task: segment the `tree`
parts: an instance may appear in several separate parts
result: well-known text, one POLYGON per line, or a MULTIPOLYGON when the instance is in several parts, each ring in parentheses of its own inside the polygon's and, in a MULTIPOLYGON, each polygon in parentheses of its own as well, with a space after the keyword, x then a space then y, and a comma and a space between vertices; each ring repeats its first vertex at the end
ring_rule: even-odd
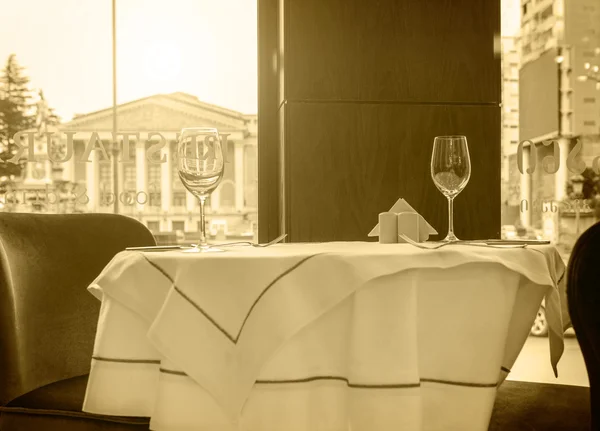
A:
POLYGON ((24 73, 24 69, 18 63, 14 54, 9 57, 0 75, 0 191, 6 188, 7 178, 20 175, 26 160, 19 164, 5 162, 14 156, 17 147, 13 140, 14 135, 18 132, 36 128, 39 134, 47 131, 47 126, 60 124, 60 119, 48 105, 41 90, 38 93, 38 101, 34 102, 33 92, 29 88, 29 79, 24 73))
POLYGON ((31 96, 31 92, 29 88, 29 78, 24 75, 23 69, 18 63, 14 54, 10 54, 0 77, 0 177, 20 176, 23 164, 17 164, 9 163, 5 162, 12 157, 16 150, 16 146, 13 140, 14 133, 28 129, 34 126, 35 119, 31 111, 32 106, 30 102, 31 96))

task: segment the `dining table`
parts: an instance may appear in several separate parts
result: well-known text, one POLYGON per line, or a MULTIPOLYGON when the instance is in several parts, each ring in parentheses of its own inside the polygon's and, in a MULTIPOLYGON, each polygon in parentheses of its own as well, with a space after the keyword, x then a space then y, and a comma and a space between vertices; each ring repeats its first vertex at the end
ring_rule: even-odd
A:
POLYGON ((124 251, 116 255, 87 289, 101 302, 98 325, 83 411, 105 415, 150 417, 150 429, 158 431, 373 431, 402 430, 487 431, 498 388, 507 377, 524 344, 543 300, 549 327, 549 357, 540 367, 552 367, 556 375, 564 346, 561 290, 564 294, 565 265, 554 245, 490 246, 483 244, 453 244, 433 250, 409 245, 354 241, 315 243, 285 243, 264 247, 233 245, 217 253, 187 253, 182 250, 150 251, 124 251))

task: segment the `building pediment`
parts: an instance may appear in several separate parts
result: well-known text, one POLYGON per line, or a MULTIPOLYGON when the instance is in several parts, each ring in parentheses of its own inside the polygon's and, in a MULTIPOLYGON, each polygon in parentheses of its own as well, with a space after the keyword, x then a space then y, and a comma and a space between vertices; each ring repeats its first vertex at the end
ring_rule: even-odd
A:
MULTIPOLYGON (((242 130, 247 128, 242 114, 212 105, 202 103, 192 96, 183 97, 177 93, 173 95, 158 95, 149 97, 117 106, 117 126, 120 131, 177 131, 187 127, 214 127, 220 130, 242 130)), ((111 131, 113 127, 113 110, 111 108, 76 117, 71 121, 60 126, 60 130, 83 131, 111 131)))

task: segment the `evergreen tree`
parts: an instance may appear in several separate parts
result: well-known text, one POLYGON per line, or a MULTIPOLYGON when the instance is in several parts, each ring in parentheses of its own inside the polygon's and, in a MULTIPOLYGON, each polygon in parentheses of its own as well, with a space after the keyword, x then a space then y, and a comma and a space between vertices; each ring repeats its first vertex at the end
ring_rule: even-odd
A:
POLYGON ((35 118, 31 111, 32 106, 30 102, 31 94, 29 87, 29 78, 24 75, 23 69, 18 63, 14 54, 11 54, 8 59, 0 77, 0 178, 12 175, 18 176, 21 172, 23 164, 19 165, 5 162, 12 157, 16 149, 13 139, 15 133, 28 129, 34 126, 35 122, 35 118))

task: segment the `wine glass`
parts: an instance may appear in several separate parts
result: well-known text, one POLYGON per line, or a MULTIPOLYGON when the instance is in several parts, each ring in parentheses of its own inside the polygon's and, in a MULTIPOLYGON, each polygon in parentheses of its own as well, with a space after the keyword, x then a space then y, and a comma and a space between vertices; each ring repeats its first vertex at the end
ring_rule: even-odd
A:
POLYGON ((183 128, 180 134, 177 150, 178 173, 183 184, 200 202, 200 242, 193 248, 186 251, 195 252, 213 252, 221 250, 209 246, 206 239, 205 218, 205 200, 218 186, 223 176, 224 168, 224 161, 223 152, 218 131, 214 128, 183 128))
POLYGON ((443 195, 448 199, 449 223, 448 233, 442 242, 451 242, 458 241, 453 228, 453 200, 465 187, 470 179, 471 169, 470 159, 466 136, 441 136, 435 137, 433 147, 431 163, 431 175, 434 183, 443 195))

